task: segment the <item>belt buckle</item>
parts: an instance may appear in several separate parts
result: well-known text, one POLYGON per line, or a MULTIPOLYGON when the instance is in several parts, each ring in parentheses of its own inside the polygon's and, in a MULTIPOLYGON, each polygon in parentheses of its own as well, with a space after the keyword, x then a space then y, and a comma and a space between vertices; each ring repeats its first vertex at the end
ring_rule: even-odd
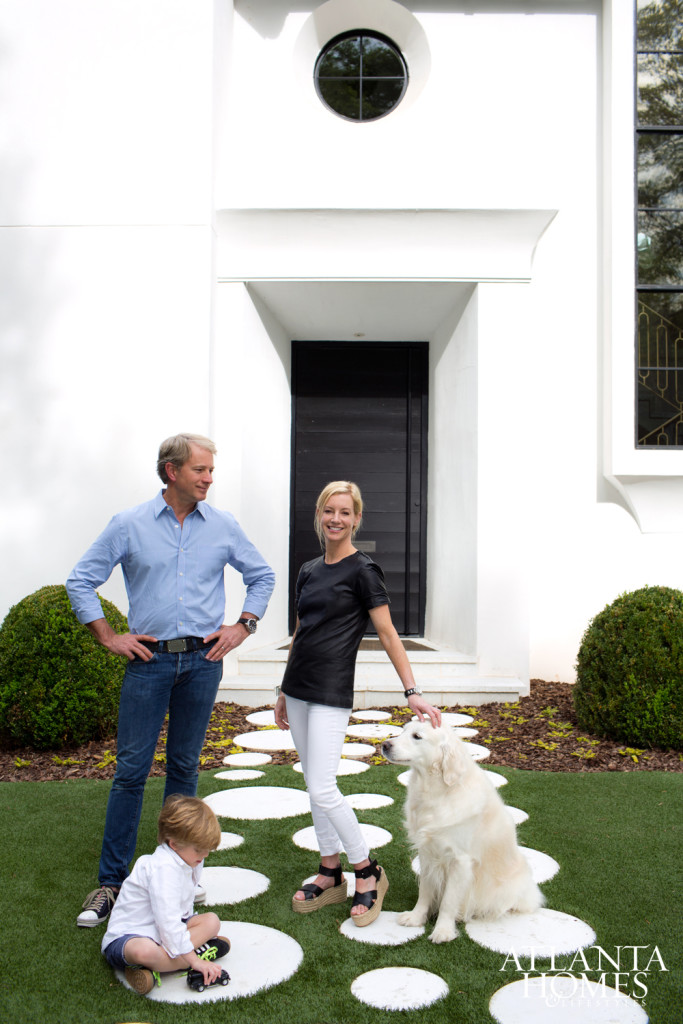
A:
POLYGON ((166 647, 169 653, 179 653, 186 652, 188 648, 187 638, 177 638, 167 641, 166 647))

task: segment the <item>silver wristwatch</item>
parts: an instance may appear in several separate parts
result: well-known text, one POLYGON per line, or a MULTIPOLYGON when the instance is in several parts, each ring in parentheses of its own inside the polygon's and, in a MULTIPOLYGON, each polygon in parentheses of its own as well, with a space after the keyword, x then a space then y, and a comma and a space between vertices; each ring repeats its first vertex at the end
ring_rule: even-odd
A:
POLYGON ((407 698, 413 695, 422 695, 421 690, 417 687, 413 687, 404 691, 404 697, 407 698))
POLYGON ((249 617, 242 617, 237 620, 241 624, 245 627, 249 634, 254 634, 257 629, 257 619, 249 617))

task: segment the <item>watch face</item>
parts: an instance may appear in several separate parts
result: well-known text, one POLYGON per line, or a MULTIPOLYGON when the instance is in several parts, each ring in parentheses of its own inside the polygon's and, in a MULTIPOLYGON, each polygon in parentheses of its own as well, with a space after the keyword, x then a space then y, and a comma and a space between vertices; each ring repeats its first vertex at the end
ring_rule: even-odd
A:
POLYGON ((253 619, 241 619, 240 621, 244 624, 247 629, 249 633, 255 633, 257 628, 257 620, 253 619))

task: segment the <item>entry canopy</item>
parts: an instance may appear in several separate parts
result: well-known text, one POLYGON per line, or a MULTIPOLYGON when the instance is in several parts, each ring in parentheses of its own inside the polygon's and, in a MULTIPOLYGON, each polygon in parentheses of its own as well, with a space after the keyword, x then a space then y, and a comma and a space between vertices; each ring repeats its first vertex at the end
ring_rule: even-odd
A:
POLYGON ((410 210, 255 209, 219 211, 217 218, 218 236, 217 271, 219 281, 298 280, 401 280, 483 282, 524 282, 530 280, 533 256, 537 243, 557 212, 553 210, 511 209, 454 210, 434 209, 410 210))

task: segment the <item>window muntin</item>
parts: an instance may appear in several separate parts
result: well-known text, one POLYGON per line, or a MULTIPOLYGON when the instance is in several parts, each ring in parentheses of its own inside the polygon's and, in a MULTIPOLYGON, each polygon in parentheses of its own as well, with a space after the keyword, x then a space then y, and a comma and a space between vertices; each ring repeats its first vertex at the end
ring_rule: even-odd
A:
POLYGON ((344 119, 361 122, 375 120, 386 115, 396 107, 404 95, 408 82, 407 66, 398 48, 390 39, 377 33, 360 30, 355 30, 336 37, 323 49, 316 62, 314 74, 316 89, 323 103, 336 114, 344 119))
POLYGON ((683 31, 678 0, 637 0, 637 51, 636 59, 637 109, 636 140, 636 253, 638 322, 637 341, 637 447, 683 447, 683 31))

